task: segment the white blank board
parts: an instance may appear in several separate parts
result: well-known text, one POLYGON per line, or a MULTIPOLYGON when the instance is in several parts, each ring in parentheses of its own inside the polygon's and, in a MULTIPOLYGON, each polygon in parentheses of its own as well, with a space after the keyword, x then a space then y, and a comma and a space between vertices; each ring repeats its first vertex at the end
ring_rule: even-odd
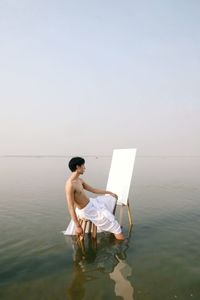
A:
POLYGON ((107 190, 117 194, 118 196, 118 200, 117 204, 123 204, 127 205, 128 200, 129 192, 132 176, 135 159, 136 153, 136 149, 115 149, 113 152, 110 170, 106 189, 107 190))

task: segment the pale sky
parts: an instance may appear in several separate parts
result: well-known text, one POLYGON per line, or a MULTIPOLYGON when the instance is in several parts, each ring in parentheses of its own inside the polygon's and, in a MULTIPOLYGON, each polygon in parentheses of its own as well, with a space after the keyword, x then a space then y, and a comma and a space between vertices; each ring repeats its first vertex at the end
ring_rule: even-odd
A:
POLYGON ((76 0, 0 0, 0 150, 0 155, 24 154, 29 155, 71 155, 98 154, 111 155, 114 148, 137 148, 140 155, 200 155, 200 11, 200 0, 194 0, 145 0, 132 1, 106 0, 76 0))

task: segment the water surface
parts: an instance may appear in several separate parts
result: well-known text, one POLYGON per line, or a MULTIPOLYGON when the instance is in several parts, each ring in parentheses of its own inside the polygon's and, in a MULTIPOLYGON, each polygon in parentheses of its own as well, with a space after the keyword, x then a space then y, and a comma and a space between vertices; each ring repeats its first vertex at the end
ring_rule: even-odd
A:
MULTIPOLYGON (((140 300, 173 299, 200 299, 200 259, 199 255, 200 243, 200 203, 199 199, 200 157, 136 157, 133 178, 130 193, 130 205, 134 223, 133 230, 129 230, 127 213, 126 208, 118 208, 117 217, 122 223, 124 232, 127 238, 125 242, 117 242, 109 233, 98 234, 97 245, 87 238, 85 245, 85 253, 78 247, 75 240, 70 237, 64 237, 61 231, 65 229, 70 219, 67 209, 64 190, 65 181, 69 173, 67 166, 68 158, 28 157, 0 157, 0 226, 1 230, 0 247, 0 299, 53 299, 136 299, 140 300)), ((86 171, 84 178, 91 185, 105 189, 112 157, 95 157, 86 157, 86 171)))

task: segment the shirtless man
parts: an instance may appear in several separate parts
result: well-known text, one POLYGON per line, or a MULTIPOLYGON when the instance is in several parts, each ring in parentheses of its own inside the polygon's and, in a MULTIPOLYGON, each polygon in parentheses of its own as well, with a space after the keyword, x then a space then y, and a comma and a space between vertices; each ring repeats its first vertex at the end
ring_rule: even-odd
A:
MULTIPOLYGON (((78 177, 83 174, 84 174, 85 168, 85 160, 79 157, 75 157, 71 159, 69 163, 69 167, 72 172, 71 176, 69 178, 66 183, 65 188, 68 207, 70 215, 76 226, 76 234, 80 236, 83 232, 82 228, 80 224, 75 211, 75 207, 79 207, 77 208, 82 209, 90 202, 90 200, 85 193, 84 190, 86 190, 93 193, 98 194, 104 195, 105 194, 109 194, 116 198, 117 200, 117 195, 109 191, 97 189, 92 187, 87 184, 80 178, 78 177)), ((118 233, 120 234, 114 234, 117 240, 124 240, 124 237, 122 233, 118 233)))

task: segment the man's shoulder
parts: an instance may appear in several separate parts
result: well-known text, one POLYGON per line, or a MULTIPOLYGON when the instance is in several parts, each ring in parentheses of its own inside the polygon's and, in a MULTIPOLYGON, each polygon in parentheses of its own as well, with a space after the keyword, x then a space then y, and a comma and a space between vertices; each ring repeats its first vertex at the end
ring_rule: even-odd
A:
POLYGON ((71 179, 70 178, 66 181, 65 188, 68 189, 74 188, 73 187, 73 183, 71 179))

